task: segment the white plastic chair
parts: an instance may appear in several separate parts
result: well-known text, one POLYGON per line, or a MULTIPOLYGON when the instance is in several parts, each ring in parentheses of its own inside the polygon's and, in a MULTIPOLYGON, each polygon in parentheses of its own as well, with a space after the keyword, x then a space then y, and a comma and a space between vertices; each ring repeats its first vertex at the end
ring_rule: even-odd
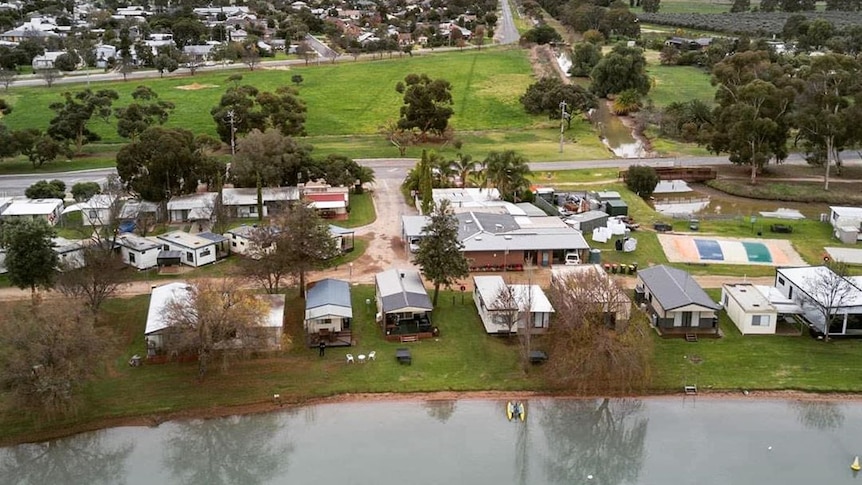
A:
POLYGON ((352 354, 348 353, 347 355, 346 353, 346 362, 349 363, 354 363, 354 357, 352 354))
POLYGON ((375 359, 376 355, 376 351, 371 351, 370 353, 369 351, 367 358, 369 361, 372 360, 377 360, 375 359))

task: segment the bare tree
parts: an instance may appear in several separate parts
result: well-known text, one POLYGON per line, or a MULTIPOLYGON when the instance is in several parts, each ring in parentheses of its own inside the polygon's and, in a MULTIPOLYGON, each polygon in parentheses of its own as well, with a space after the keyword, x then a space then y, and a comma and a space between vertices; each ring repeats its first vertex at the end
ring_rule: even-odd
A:
POLYGON ((404 157, 408 148, 418 142, 418 137, 415 131, 411 129, 407 130, 399 128, 396 121, 390 119, 383 125, 379 127, 378 132, 390 143, 397 148, 401 157, 404 157))
POLYGON ((252 232, 248 258, 242 260, 239 266, 241 274, 261 286, 269 293, 279 293, 282 285, 291 273, 291 255, 284 251, 277 251, 276 247, 279 236, 276 229, 269 227, 258 227, 252 232))
POLYGON ((316 52, 310 44, 306 40, 299 43, 296 49, 296 54, 305 61, 305 65, 308 65, 310 60, 317 56, 316 52))
POLYGON ((51 414, 63 414, 74 410, 76 393, 81 386, 100 370, 100 359, 104 358, 109 340, 107 333, 102 329, 96 329, 92 323, 75 312, 76 305, 72 302, 52 300, 51 304, 21 304, 9 313, 5 313, 0 321, 0 387, 11 390, 12 395, 20 404, 19 409, 36 409, 51 414))
POLYGON ((169 328, 162 342, 166 350, 181 353, 197 353, 199 366, 198 376, 202 381, 208 370, 209 360, 212 355, 220 355, 225 366, 231 357, 245 356, 251 351, 263 348, 265 343, 265 335, 260 331, 268 316, 269 308, 265 301, 248 292, 239 290, 231 281, 227 280, 217 283, 206 280, 200 280, 190 285, 184 297, 176 299, 168 303, 164 317, 169 328))
POLYGON ((48 69, 42 69, 37 72, 37 74, 46 84, 48 88, 51 88, 57 79, 63 76, 62 75, 59 70, 54 68, 48 69))
POLYGON ((282 257, 288 261, 291 274, 297 281, 299 288, 300 296, 305 297, 306 276, 308 272, 323 266, 326 260, 330 259, 338 254, 334 239, 329 230, 328 223, 322 219, 308 201, 301 201, 275 217, 273 223, 279 230, 276 242, 275 253, 282 253, 282 257))
POLYGON ((516 291, 513 286, 504 282, 497 291, 494 299, 489 308, 493 313, 495 320, 507 326, 508 337, 512 335, 513 328, 517 325, 521 315, 518 298, 516 291))
POLYGON ((848 270, 847 264, 842 262, 831 262, 824 266, 817 267, 815 276, 809 277, 807 281, 808 287, 808 292, 801 292, 804 305, 811 308, 822 318, 824 339, 828 342, 830 332, 834 329, 842 332, 846 313, 839 313, 839 309, 846 304, 851 297, 858 289, 847 280, 848 270))
POLYGON ((0 84, 4 84, 3 85, 6 91, 8 91, 10 86, 14 81, 17 76, 17 71, 10 69, 0 68, 0 84))
POLYGON ((100 310, 105 301, 114 296, 124 281, 122 270, 126 267, 119 256, 110 248, 114 247, 111 242, 103 242, 89 245, 83 249, 82 262, 83 266, 76 269, 65 269, 58 274, 55 288, 65 296, 82 302, 92 315, 94 323, 97 323, 100 310))
POLYGON ((649 383, 653 344, 649 334, 648 320, 645 314, 639 312, 631 316, 626 325, 614 325, 617 312, 623 310, 628 300, 621 288, 603 273, 581 271, 568 274, 562 281, 551 286, 550 299, 556 310, 556 319, 550 331, 550 359, 548 364, 549 376, 556 385, 585 393, 625 393, 645 387, 649 383))
POLYGON ((256 40, 251 40, 242 46, 241 56, 242 62, 249 67, 250 71, 254 71, 255 67, 260 63, 261 56, 256 40))

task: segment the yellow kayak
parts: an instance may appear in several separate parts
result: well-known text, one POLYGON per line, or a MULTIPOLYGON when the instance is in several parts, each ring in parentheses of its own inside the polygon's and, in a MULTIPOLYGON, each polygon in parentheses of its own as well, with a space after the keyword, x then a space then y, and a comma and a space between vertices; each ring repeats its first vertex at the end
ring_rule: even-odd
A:
POLYGON ((521 421, 525 421, 526 417, 526 408, 523 402, 519 402, 518 404, 519 416, 521 421))
POLYGON ((507 417, 510 422, 513 418, 515 407, 515 406, 510 400, 507 404, 507 417))
POLYGON ((853 471, 860 471, 860 461, 858 455, 854 460, 850 467, 853 471))

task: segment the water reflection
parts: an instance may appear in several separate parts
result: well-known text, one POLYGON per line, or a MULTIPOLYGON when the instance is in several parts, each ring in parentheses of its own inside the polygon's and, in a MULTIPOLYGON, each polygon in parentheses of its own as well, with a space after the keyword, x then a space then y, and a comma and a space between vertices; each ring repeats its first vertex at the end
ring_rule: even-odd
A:
POLYGON ((845 417, 843 412, 842 405, 834 402, 824 401, 796 400, 788 403, 789 407, 797 412, 797 419, 807 428, 826 431, 839 429, 843 425, 845 417))
POLYGON ((245 416, 234 416, 223 419, 178 423, 177 427, 167 438, 165 444, 164 463, 174 477, 176 483, 208 485, 229 484, 258 484, 268 482, 285 471, 288 464, 288 456, 293 450, 293 445, 284 441, 283 427, 276 413, 245 416))
POLYGON ((455 400, 428 400, 423 402, 423 406, 426 410, 428 416, 433 418, 443 423, 449 420, 455 412, 457 401, 455 400))
POLYGON ((543 415, 540 422, 548 439, 549 456, 546 465, 549 482, 563 484, 584 483, 589 475, 594 476, 590 483, 601 485, 614 485, 628 483, 638 483, 638 476, 644 461, 645 440, 648 420, 642 413, 642 401, 632 399, 601 399, 597 400, 560 400, 546 401, 543 415))
POLYGON ((93 432, 45 443, 27 444, 0 450, 0 482, 19 484, 120 484, 125 483, 126 474, 125 461, 135 446, 129 440, 115 446, 108 445, 103 438, 105 432, 93 432))

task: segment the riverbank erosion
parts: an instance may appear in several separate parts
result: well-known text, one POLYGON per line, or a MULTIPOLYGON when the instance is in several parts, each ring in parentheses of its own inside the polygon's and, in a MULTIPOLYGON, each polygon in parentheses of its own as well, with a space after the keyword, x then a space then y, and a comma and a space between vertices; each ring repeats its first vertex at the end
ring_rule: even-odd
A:
POLYGON ((141 415, 108 417, 86 422, 74 423, 32 431, 14 436, 0 436, 0 447, 13 446, 18 444, 48 441, 87 432, 119 427, 157 427, 164 423, 172 421, 205 420, 235 416, 277 412, 285 410, 329 404, 366 403, 403 401, 422 402, 479 400, 504 402, 516 400, 525 401, 548 398, 558 399, 589 400, 606 398, 665 399, 671 398, 686 399, 772 401, 778 400, 812 402, 862 402, 862 393, 815 393, 792 390, 777 391, 771 390, 766 391, 750 390, 726 391, 702 391, 695 396, 675 393, 616 396, 588 396, 563 393, 520 391, 507 392, 503 391, 449 391, 410 393, 347 393, 324 397, 303 398, 284 396, 237 405, 178 410, 141 415))

